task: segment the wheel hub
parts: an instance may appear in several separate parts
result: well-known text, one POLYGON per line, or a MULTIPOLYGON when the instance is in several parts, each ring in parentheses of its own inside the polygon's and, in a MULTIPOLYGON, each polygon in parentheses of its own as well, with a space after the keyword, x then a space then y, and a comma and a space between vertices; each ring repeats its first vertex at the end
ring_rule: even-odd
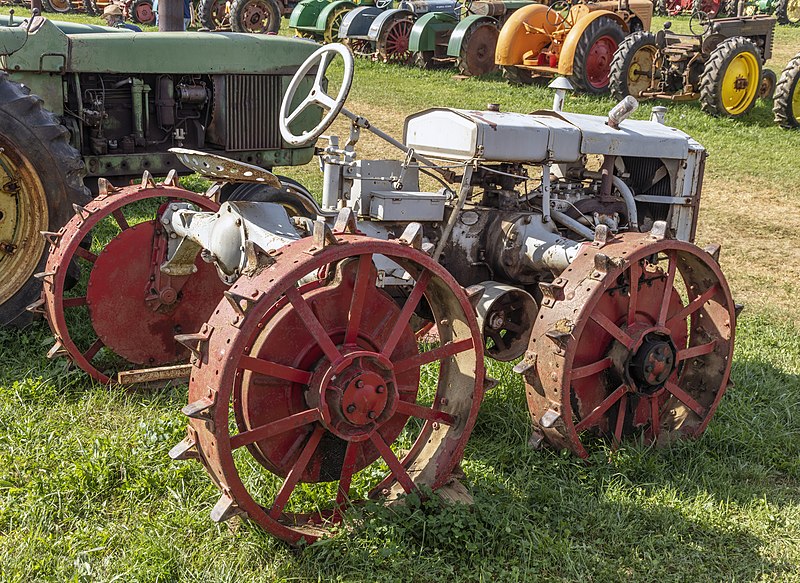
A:
POLYGON ((323 422, 332 433, 348 441, 359 441, 367 439, 370 433, 394 414, 397 391, 397 386, 391 362, 380 354, 368 351, 353 351, 331 364, 323 362, 312 378, 311 389, 308 394, 309 406, 319 406, 323 422))
POLYGON ((667 380, 675 369, 676 351, 669 337, 660 333, 655 332, 645 335, 641 345, 628 361, 627 369, 640 392, 650 394, 662 386, 667 380))

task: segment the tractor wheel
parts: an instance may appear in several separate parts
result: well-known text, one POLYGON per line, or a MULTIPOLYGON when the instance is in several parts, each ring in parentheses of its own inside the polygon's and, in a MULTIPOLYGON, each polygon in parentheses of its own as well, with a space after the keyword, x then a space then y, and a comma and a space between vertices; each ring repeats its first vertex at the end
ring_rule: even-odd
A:
POLYGON ((800 55, 797 55, 789 62, 782 72, 780 79, 777 84, 775 92, 773 109, 775 120, 780 126, 788 129, 800 127, 800 86, 800 55))
POLYGON ((468 29, 462 39, 459 55, 455 62, 460 74, 468 76, 479 76, 489 74, 497 70, 495 62, 495 52, 499 35, 499 29, 493 24, 483 22, 468 29))
POLYGON ((421 69, 429 69, 433 67, 434 61, 434 51, 420 51, 413 54, 413 59, 414 65, 421 69))
POLYGON ((57 341, 48 356, 65 356, 96 380, 104 384, 114 381, 115 373, 136 368, 149 368, 188 361, 188 351, 174 340, 177 333, 197 331, 209 316, 227 288, 220 280, 213 265, 206 263, 198 255, 194 274, 171 276, 161 270, 170 240, 160 221, 175 202, 190 203, 204 210, 216 211, 220 206, 205 196, 176 187, 174 172, 163 185, 156 185, 146 172, 141 185, 116 189, 101 179, 100 194, 84 207, 77 207, 74 216, 51 242, 51 249, 45 269, 43 294, 45 315, 57 341), (66 266, 73 262, 79 262, 89 277, 67 291, 66 266))
POLYGON ((371 41, 364 39, 358 39, 346 38, 341 41, 350 49, 354 56, 361 57, 370 57, 374 55, 374 51, 371 41))
POLYGON ((377 54, 382 61, 405 64, 410 62, 412 58, 412 54, 409 49, 410 34, 414 23, 414 17, 407 14, 399 14, 385 23, 376 43, 377 54))
POLYGON ((569 77, 574 87, 587 93, 600 94, 608 91, 611 63, 615 52, 626 35, 618 23, 607 17, 601 17, 594 21, 588 26, 579 40, 575 51, 573 65, 573 74, 569 77))
POLYGON ((625 438, 643 439, 646 443, 666 444, 679 438, 699 436, 705 429, 728 386, 736 320, 735 309, 727 283, 714 257, 690 243, 654 237, 650 234, 626 233, 601 248, 588 249, 571 264, 570 269, 546 287, 556 293, 546 294, 539 317, 534 325, 528 352, 538 355, 536 364, 525 372, 526 392, 530 413, 537 432, 556 447, 568 449, 582 457, 587 457, 586 438, 605 437, 618 444, 625 438))
POLYGON ((632 95, 638 99, 644 91, 650 88, 657 72, 658 49, 655 36, 652 32, 640 31, 627 36, 619 46, 613 57, 610 74, 609 87, 612 98, 616 100, 621 100, 628 95, 632 95))
POLYGON ((226 3, 224 0, 201 0, 198 9, 200 22, 203 27, 211 31, 226 28, 228 25, 228 17, 226 3))
POLYGON ((326 43, 338 42, 339 29, 346 14, 350 12, 352 8, 348 7, 342 7, 332 12, 329 16, 326 23, 326 27, 323 33, 323 41, 326 43))
POLYGON ((133 21, 145 25, 154 25, 156 21, 156 16, 153 7, 153 0, 135 0, 130 7, 130 14, 133 21))
POLYGON ((776 4, 775 13, 779 23, 795 26, 800 25, 800 0, 778 0, 776 4))
POLYGON ((702 110, 712 115, 736 118, 748 113, 757 99, 761 83, 761 63, 760 54, 754 43, 743 37, 732 37, 721 42, 711 53, 702 73, 700 83, 700 101, 702 110))
POLYGON ((513 66, 503 66, 501 69, 503 78, 507 80, 510 84, 519 85, 528 85, 532 84, 533 80, 530 70, 513 66))
POLYGON ((263 258, 265 268, 236 282, 199 334, 197 365, 190 378, 188 406, 183 409, 190 422, 187 438, 170 451, 172 459, 195 459, 202 463, 222 493, 210 516, 217 522, 243 514, 274 535, 292 544, 313 543, 347 520, 346 509, 369 499, 390 503, 409 493, 422 496, 449 483, 475 422, 483 394, 484 372, 482 342, 474 311, 460 285, 440 265, 404 241, 386 241, 353 234, 329 232, 322 237, 306 237, 283 247, 277 255, 263 258), (401 303, 376 285, 377 271, 372 261, 379 258, 401 267, 410 277, 409 296, 401 303), (410 321, 421 304, 429 306, 440 325, 438 347, 418 343, 410 321))
POLYGON ((693 5, 693 12, 702 11, 708 18, 715 18, 719 15, 723 5, 722 0, 694 0, 693 5))
POLYGON ((96 4, 91 0, 83 0, 83 9, 86 14, 90 16, 95 16, 101 14, 97 10, 96 4))
POLYGON ((734 17, 738 15, 738 6, 739 0, 725 0, 722 2, 721 15, 728 17, 734 17))
POLYGON ((661 16, 668 16, 667 5, 667 0, 656 0, 654 7, 654 11, 656 15, 661 16))
POLYGON ((249 183, 235 185, 228 193, 223 193, 220 197, 220 202, 233 201, 265 202, 281 204, 286 210, 290 217, 298 216, 316 220, 320 214, 320 210, 312 194, 299 183, 287 177, 277 176, 283 185, 280 189, 261 184, 249 183))
POLYGON ((68 0, 42 0, 42 5, 45 12, 68 13, 72 11, 72 3, 68 0))
POLYGON ((758 98, 764 100, 769 100, 773 98, 777 82, 777 77, 775 72, 770 69, 763 69, 762 72, 761 82, 759 88, 758 98))
POLYGON ((231 29, 235 32, 277 34, 279 30, 281 14, 280 9, 275 0, 233 0, 230 6, 230 19, 231 29))
POLYGON ((27 89, 9 79, 6 73, 0 73, 0 274, 0 325, 22 326, 31 320, 26 307, 34 302, 41 293, 42 281, 32 276, 44 268, 46 257, 46 242, 39 232, 57 232, 73 215, 72 204, 85 204, 90 194, 83 184, 84 166, 79 153, 69 145, 69 132, 54 116, 43 108, 41 99, 29 93, 27 89))

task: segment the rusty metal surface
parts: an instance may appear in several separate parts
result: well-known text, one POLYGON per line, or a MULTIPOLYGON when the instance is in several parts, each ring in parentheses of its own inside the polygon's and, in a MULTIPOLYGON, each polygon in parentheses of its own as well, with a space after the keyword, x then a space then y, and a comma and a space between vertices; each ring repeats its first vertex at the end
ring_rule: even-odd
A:
POLYGON ((234 181, 238 183, 256 183, 263 184, 277 188, 281 188, 280 182, 275 175, 263 168, 214 154, 182 148, 170 148, 170 152, 176 155, 181 162, 191 170, 209 178, 234 181))
POLYGON ((155 198, 190 202, 206 210, 217 210, 218 204, 204 196, 174 186, 174 175, 169 180, 170 184, 156 185, 146 173, 142 185, 116 189, 101 180, 101 194, 84 207, 76 207, 76 214, 58 233, 50 236, 50 250, 45 270, 42 274, 45 315, 55 337, 52 355, 64 355, 102 384, 112 380, 105 369, 92 361, 105 346, 130 364, 159 366, 186 358, 187 354, 173 339, 176 329, 185 326, 195 328, 206 319, 225 289, 212 266, 199 261, 197 274, 182 278, 170 278, 160 273, 159 268, 166 251, 166 242, 157 219, 130 227, 123 212, 129 205, 155 198), (88 249, 83 241, 91 242, 94 229, 107 217, 115 218, 121 232, 97 253, 88 249), (67 293, 70 263, 80 261, 81 269, 90 271, 85 295, 75 297, 74 292, 67 293), (83 340, 87 330, 80 331, 81 341, 73 337, 74 329, 86 324, 71 311, 82 308, 87 312, 92 331, 91 340, 83 340))
MULTIPOLYGON (((372 462, 385 462, 390 471, 372 479, 370 496, 391 499, 425 485, 435 489, 449 483, 476 419, 483 392, 484 367, 482 345, 477 321, 465 293, 447 271, 408 244, 339 233, 335 239, 308 237, 263 258, 263 268, 254 276, 240 278, 198 336, 196 366, 190 379, 189 404, 183 411, 189 416, 191 456, 201 460, 223 494, 211 515, 218 521, 242 512, 274 535, 290 543, 313 542, 341 520, 343 508, 350 502, 352 476, 367 465, 371 476, 381 472, 372 462), (417 284, 401 308, 377 285, 371 257, 379 254, 392 259, 414 276, 417 284), (439 347, 420 353, 409 319, 423 296, 433 308, 439 331, 439 347), (274 487, 251 491, 252 477, 241 470, 249 465, 234 462, 234 451, 243 446, 267 473, 278 477, 274 487), (299 482, 329 493, 327 482, 335 482, 336 500, 321 508, 291 496, 299 482), (435 394, 418 399, 420 365, 438 361, 441 365, 435 394), (400 451, 398 436, 419 422, 422 427, 410 448, 400 451), (312 272, 320 278, 297 289, 296 282, 312 272)), ((175 456, 187 457, 185 444, 175 449, 175 456)))
POLYGON ((736 314, 730 291, 715 259, 710 254, 689 243, 632 233, 619 236, 606 243, 586 244, 584 251, 562 275, 543 289, 545 295, 524 362, 517 370, 524 371, 528 404, 534 426, 555 447, 566 448, 585 458, 588 454, 583 442, 588 435, 609 437, 617 443, 625 438, 642 436, 646 442, 662 444, 678 438, 697 436, 704 431, 727 387, 731 367, 736 314))

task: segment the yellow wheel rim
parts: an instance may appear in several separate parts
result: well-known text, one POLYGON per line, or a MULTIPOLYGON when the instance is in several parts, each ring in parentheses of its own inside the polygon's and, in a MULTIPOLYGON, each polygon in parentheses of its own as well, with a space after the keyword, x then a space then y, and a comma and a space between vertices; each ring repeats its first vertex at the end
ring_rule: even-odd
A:
POLYGON ((787 17, 791 22, 796 23, 800 21, 800 0, 790 0, 787 4, 787 17))
POLYGON ((0 201, 0 272, 3 276, 0 280, 0 303, 4 303, 12 297, 34 273, 44 250, 45 242, 40 232, 48 229, 48 210, 46 198, 41 182, 33 168, 25 158, 17 155, 15 147, 0 137, 0 201))
POLYGON ((657 53, 656 47, 648 45, 642 47, 636 51, 631 60, 631 63, 628 69, 628 92, 635 97, 639 97, 641 93, 650 87, 653 75, 657 53))
POLYGON ((760 86, 759 63, 756 57, 748 52, 742 52, 733 58, 725 71, 722 83, 721 100, 723 106, 727 113, 734 116, 745 112, 756 97, 760 86))
POLYGON ((328 24, 323 34, 323 39, 325 43, 329 43, 338 42, 338 35, 340 27, 344 17, 350 10, 350 8, 342 8, 337 10, 329 17, 328 24))

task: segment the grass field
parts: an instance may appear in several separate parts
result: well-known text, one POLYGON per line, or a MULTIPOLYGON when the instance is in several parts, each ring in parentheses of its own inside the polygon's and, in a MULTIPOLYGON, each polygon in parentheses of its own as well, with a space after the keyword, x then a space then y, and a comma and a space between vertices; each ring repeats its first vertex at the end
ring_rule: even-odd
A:
MULTIPOLYGON (((770 104, 761 103, 742 121, 710 119, 694 103, 669 107, 668 122, 689 133, 710 151, 698 236, 700 244, 722 243, 721 261, 737 300, 747 305, 739 323, 731 387, 703 438, 656 451, 633 443, 613 453, 598 444, 587 462, 548 450, 534 451, 526 446, 530 429, 521 380, 506 366, 493 365, 489 373, 503 382, 487 395, 462 464, 475 506, 443 508, 433 502, 351 516, 353 528, 301 552, 292 550, 244 521, 215 525, 208 515, 219 494, 198 463, 171 461, 166 454, 185 435, 185 386, 162 392, 127 394, 89 382, 84 374, 44 357, 53 340, 43 322, 22 331, 0 330, 0 581, 465 581, 800 581, 800 308, 797 300, 800 277, 800 132, 784 132, 771 123, 770 104)), ((496 101, 507 111, 530 111, 551 104, 551 91, 538 87, 512 88, 499 79, 454 81, 451 71, 426 71, 359 62, 348 107, 397 136, 406 114, 434 105, 479 108, 496 101)), ((778 71, 800 48, 800 29, 778 28, 772 68, 778 71)), ((572 111, 605 113, 612 101, 573 95, 564 106, 572 111)), ((315 163, 305 168, 280 170, 318 189, 321 182, 315 163)), ((378 141, 364 137, 360 153, 366 157, 388 152, 378 141)), ((650 105, 644 103, 636 117, 648 118, 650 105)))

